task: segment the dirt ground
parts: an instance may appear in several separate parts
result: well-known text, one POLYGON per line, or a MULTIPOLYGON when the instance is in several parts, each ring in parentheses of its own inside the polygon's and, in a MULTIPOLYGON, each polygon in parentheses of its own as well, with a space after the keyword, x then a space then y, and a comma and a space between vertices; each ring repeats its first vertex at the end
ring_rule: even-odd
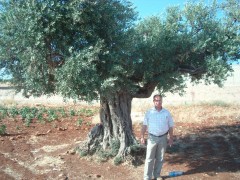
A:
MULTIPOLYGON (((76 123, 77 117, 56 120, 49 123, 40 123, 35 120, 27 127, 20 118, 10 119, 12 118, 3 119, 1 122, 7 126, 7 134, 0 136, 0 179, 3 180, 48 180, 52 179, 57 180, 89 180, 93 179, 106 180, 139 180, 143 179, 144 158, 140 159, 133 165, 125 163, 115 166, 111 160, 107 162, 98 162, 95 157, 84 158, 73 151, 86 137, 91 127, 88 123, 77 127, 76 123)), ((235 180, 240 179, 240 117, 239 106, 222 107, 220 106, 193 106, 180 107, 170 107, 175 119, 175 137, 174 146, 168 148, 165 158, 165 163, 162 171, 162 175, 165 179, 188 180, 203 180, 207 179, 220 180, 235 180), (168 172, 177 170, 185 173, 181 176, 172 178, 168 177, 168 172), (189 112, 184 116, 179 112, 189 112)), ((140 123, 134 123, 134 133, 138 139, 140 130, 140 123)), ((84 117, 85 122, 92 122, 93 117, 84 117)))

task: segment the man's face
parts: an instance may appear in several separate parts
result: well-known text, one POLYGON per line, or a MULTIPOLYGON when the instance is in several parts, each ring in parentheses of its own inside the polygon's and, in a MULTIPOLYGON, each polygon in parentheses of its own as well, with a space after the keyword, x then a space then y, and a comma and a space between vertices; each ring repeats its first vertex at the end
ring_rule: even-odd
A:
POLYGON ((154 99, 154 104, 156 108, 161 108, 162 106, 162 98, 160 96, 156 96, 154 99))

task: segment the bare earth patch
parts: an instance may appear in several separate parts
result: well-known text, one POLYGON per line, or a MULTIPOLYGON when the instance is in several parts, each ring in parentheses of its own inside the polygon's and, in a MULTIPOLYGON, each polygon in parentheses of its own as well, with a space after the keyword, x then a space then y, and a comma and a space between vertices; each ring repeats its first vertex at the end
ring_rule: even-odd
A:
MULTIPOLYGON (((106 180, 131 180, 129 179, 139 180, 143 179, 144 159, 144 153, 133 166, 126 163, 117 166, 113 165, 112 161, 106 162, 100 162, 94 157, 83 158, 73 151, 86 137, 91 126, 87 125, 76 126, 76 119, 60 119, 52 122, 40 123, 36 120, 31 123, 29 127, 24 124, 21 119, 13 119, 10 118, 1 120, 7 127, 7 134, 0 137, 0 180, 27 180, 32 179, 40 180, 45 179, 64 180, 68 179, 73 180, 103 179, 106 180)), ((226 107, 201 105, 197 106, 184 106, 168 107, 174 116, 176 124, 174 146, 168 149, 162 174, 166 179, 198 180, 212 179, 210 180, 240 179, 240 117, 239 106, 230 106, 226 107), (168 173, 175 170, 184 171, 184 175, 173 178, 168 178, 168 173)), ((140 129, 140 124, 135 122, 134 129, 137 138, 139 137, 140 129)), ((97 121, 93 117, 85 119, 85 121, 97 121)), ((139 118, 143 115, 134 114, 139 118)))

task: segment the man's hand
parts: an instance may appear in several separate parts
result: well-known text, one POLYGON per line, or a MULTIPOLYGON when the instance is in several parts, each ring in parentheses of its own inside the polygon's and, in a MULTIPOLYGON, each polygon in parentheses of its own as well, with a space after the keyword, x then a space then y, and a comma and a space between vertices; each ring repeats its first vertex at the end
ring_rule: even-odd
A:
POLYGON ((145 144, 145 140, 142 136, 140 140, 141 144, 145 145, 143 144, 145 144))
POLYGON ((173 144, 173 137, 170 137, 168 140, 168 145, 171 147, 173 144))
POLYGON ((141 134, 141 139, 140 140, 141 144, 145 145, 145 142, 144 135, 147 129, 147 126, 146 125, 142 125, 141 134))

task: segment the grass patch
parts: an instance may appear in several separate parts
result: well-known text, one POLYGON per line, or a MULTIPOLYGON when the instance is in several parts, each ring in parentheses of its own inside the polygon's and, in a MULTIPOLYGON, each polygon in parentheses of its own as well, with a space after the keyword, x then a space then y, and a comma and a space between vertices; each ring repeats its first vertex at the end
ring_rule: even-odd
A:
POLYGON ((5 126, 4 124, 0 126, 0 135, 2 135, 6 134, 6 124, 5 126))
POLYGON ((114 165, 119 165, 123 162, 123 158, 121 157, 115 157, 114 160, 114 165))

